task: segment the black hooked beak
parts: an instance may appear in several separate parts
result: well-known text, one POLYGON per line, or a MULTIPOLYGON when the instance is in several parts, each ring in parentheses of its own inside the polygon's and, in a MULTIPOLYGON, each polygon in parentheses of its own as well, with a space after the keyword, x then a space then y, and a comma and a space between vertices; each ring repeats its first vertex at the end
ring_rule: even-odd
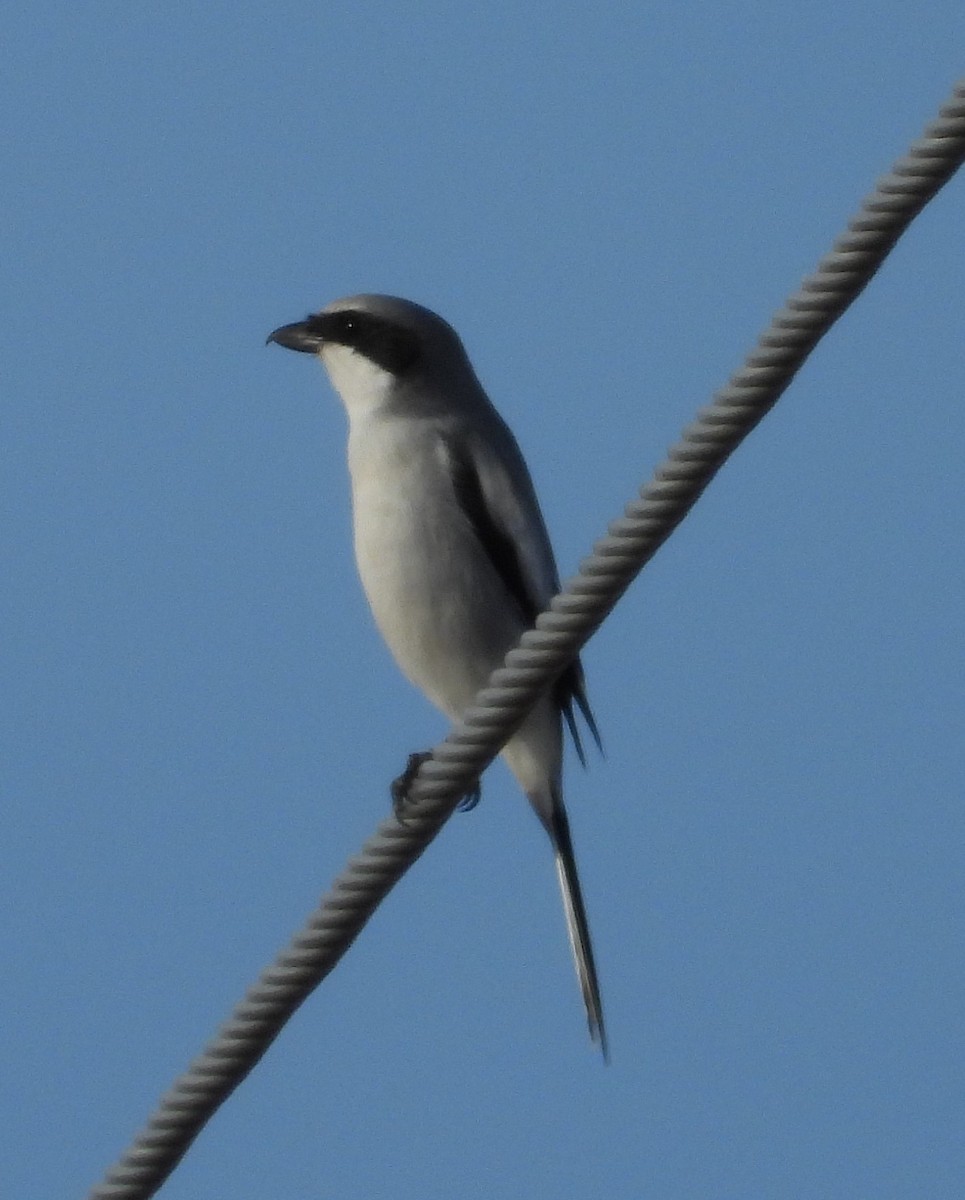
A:
POLYGON ((306 353, 317 353, 322 347, 324 339, 317 326, 317 318, 309 317, 304 321, 282 326, 271 332, 266 339, 266 344, 276 343, 285 348, 306 353))

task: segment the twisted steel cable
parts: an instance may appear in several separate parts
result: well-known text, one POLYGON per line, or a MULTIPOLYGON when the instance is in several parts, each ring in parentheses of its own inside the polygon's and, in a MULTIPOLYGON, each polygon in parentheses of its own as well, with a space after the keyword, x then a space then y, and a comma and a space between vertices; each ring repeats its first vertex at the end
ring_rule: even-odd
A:
POLYGON ((259 1061, 288 1019, 349 948, 384 896, 427 847, 458 803, 523 719, 545 687, 564 669, 606 617, 630 583, 687 514, 729 455, 774 405, 825 332, 863 290, 905 229, 965 160, 965 80, 921 138, 882 180, 825 258, 776 315, 743 366, 687 428, 662 465, 580 567, 579 572, 509 654, 463 719, 423 764, 413 784, 405 823, 387 819, 340 875, 304 928, 252 987, 226 1023, 173 1086, 125 1154, 90 1194, 90 1200, 145 1200, 159 1189, 213 1113, 259 1061))

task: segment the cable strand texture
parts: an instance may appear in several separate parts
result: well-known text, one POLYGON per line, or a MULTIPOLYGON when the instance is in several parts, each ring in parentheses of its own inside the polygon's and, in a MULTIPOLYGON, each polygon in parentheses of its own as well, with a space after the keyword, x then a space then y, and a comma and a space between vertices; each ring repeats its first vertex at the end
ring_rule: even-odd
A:
POLYGON ((391 887, 427 848, 457 804, 522 720, 546 686, 563 670, 607 616, 637 574, 681 522, 731 453, 775 404, 822 336, 863 290, 914 217, 955 172, 965 157, 965 80, 921 138, 879 183, 828 254, 777 314, 742 367, 684 431, 653 478, 608 529, 579 570, 493 676, 472 707, 422 766, 411 790, 411 814, 401 826, 394 818, 384 821, 355 858, 351 859, 305 927, 250 989, 227 1022, 171 1088, 132 1145, 90 1195, 90 1200, 145 1200, 156 1193, 210 1117, 260 1060, 293 1012, 340 960, 391 887))

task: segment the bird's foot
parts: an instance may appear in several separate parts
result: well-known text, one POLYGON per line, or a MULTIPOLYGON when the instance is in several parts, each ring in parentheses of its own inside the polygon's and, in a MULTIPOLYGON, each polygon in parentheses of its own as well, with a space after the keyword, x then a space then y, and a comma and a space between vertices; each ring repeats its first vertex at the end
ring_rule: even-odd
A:
MULTIPOLYGON (((393 810, 398 821, 404 824, 406 808, 410 800, 411 787, 423 763, 431 757, 430 752, 413 752, 409 757, 402 773, 392 781, 390 788, 393 810)), ((481 783, 477 780, 474 786, 466 794, 456 807, 459 812, 467 812, 475 808, 481 798, 481 783)))
POLYGON ((464 796, 457 805, 457 811, 463 813, 472 811, 479 804, 482 794, 481 783, 478 779, 473 787, 464 796))
POLYGON ((409 802, 411 787, 422 765, 430 756, 430 752, 415 752, 409 755, 406 766, 401 774, 393 780, 390 786, 390 793, 394 813, 398 821, 404 825, 405 819, 405 810, 409 802))

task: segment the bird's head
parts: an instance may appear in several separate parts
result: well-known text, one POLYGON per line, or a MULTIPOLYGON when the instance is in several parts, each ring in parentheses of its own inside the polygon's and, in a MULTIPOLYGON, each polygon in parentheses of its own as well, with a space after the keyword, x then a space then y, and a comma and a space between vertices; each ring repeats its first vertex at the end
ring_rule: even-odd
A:
POLYGON ((451 397, 478 385, 461 342, 452 327, 434 312, 410 301, 386 295, 364 294, 338 300, 300 322, 278 327, 266 340, 286 348, 319 356, 350 415, 355 409, 402 398, 407 403, 423 403, 432 396, 451 397))

